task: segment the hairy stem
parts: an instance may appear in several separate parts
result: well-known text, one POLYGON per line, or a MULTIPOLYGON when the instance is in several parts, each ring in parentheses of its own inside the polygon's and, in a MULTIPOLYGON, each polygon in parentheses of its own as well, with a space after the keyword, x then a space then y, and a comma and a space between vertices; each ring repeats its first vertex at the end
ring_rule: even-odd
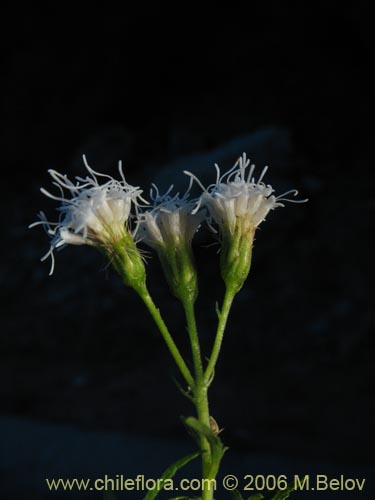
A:
POLYGON ((197 329, 195 315, 194 305, 193 301, 187 299, 183 301, 183 304, 187 323, 187 327, 190 340, 193 361, 194 365, 196 383, 197 382, 204 378, 203 377, 203 369, 201 356, 201 352, 197 329))
MULTIPOLYGON (((207 392, 208 388, 204 378, 200 346, 195 317, 194 302, 187 295, 183 302, 192 352, 192 356, 194 364, 195 376, 194 401, 198 419, 205 426, 210 427, 210 418, 208 398, 207 392)), ((205 436, 201 435, 200 440, 200 446, 202 454, 202 478, 208 480, 212 464, 211 448, 209 442, 205 436)), ((202 482, 202 500, 212 500, 213 496, 213 489, 209 488, 209 483, 202 482)))
POLYGON ((173 358, 181 373, 189 387, 194 388, 195 384, 194 379, 171 335, 161 315, 159 310, 156 306, 147 290, 143 290, 140 294, 140 291, 139 294, 146 306, 154 320, 159 330, 162 335, 167 346, 173 358))
POLYGON ((212 350, 207 367, 205 371, 204 378, 206 383, 209 383, 212 379, 212 378, 221 348, 224 334, 228 318, 230 311, 236 292, 230 287, 226 287, 225 295, 223 301, 222 307, 219 313, 219 318, 216 336, 212 350))
MULTIPOLYGON (((197 382, 194 393, 194 400, 196 408, 198 420, 207 427, 210 427, 210 417, 207 391, 209 390, 203 379, 199 383, 197 382)), ((201 435, 200 440, 200 444, 202 455, 202 480, 209 479, 211 478, 210 473, 212 465, 212 460, 210 443, 205 436, 201 435)), ((214 491, 210 488, 210 484, 203 480, 202 484, 202 500, 212 500, 214 491)))

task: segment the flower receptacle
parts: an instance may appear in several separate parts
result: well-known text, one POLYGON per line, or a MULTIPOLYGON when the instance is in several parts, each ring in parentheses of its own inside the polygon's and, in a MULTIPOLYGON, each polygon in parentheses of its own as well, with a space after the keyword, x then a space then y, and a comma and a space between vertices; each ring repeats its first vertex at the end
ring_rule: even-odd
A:
POLYGON ((255 228, 251 223, 250 218, 246 216, 244 217, 237 217, 235 227, 233 233, 228 230, 222 234, 221 258, 220 260, 222 277, 227 287, 233 290, 233 293, 237 293, 242 287, 249 273, 251 265, 253 242, 254 238, 255 228))
POLYGON ((192 250, 190 243, 183 243, 177 246, 173 240, 159 249, 158 254, 164 273, 172 293, 175 297, 182 301, 186 301, 194 303, 198 295, 198 278, 192 250))
POLYGON ((113 242, 109 245, 105 246, 104 250, 113 266, 120 275, 125 285, 130 287, 140 294, 144 293, 146 289, 146 268, 139 250, 130 232, 125 230, 121 239, 113 242))

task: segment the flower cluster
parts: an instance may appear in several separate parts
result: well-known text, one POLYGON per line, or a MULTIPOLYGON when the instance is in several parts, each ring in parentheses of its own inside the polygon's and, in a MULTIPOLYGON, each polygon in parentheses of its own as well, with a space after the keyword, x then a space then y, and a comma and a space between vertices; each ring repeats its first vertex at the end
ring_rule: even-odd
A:
MULTIPOLYGON (((54 185, 59 191, 57 196, 42 188, 42 193, 59 203, 57 222, 50 222, 42 211, 39 215, 40 220, 29 227, 41 225, 50 237, 50 248, 42 260, 51 257, 52 262, 50 274, 54 271, 54 251, 69 245, 90 245, 103 253, 125 284, 133 289, 145 304, 160 332, 188 388, 180 387, 181 392, 195 405, 197 416, 183 419, 185 425, 199 441, 200 451, 183 458, 167 469, 179 467, 201 455, 203 483, 205 479, 215 480, 226 448, 219 437, 220 429, 210 412, 207 392, 213 380, 227 322, 233 300, 249 274, 255 231, 271 210, 283 206, 284 201, 296 201, 287 198, 288 194, 297 195, 293 190, 276 197, 272 187, 263 183, 266 167, 257 180, 253 176, 255 168, 243 153, 231 169, 222 175, 218 166, 216 182, 206 188, 193 173, 185 172, 190 178, 190 183, 184 195, 173 194, 173 185, 162 196, 155 184, 150 191, 150 202, 142 198, 142 190, 127 183, 119 162, 120 181, 94 171, 83 158, 88 174, 85 178, 78 177, 72 182, 68 177, 53 170, 49 171, 54 185), (225 283, 225 291, 221 306, 216 302, 217 329, 209 357, 205 357, 201 347, 195 314, 195 301, 198 295, 198 275, 195 264, 192 243, 195 234, 204 223, 219 236, 221 275, 225 283), (181 302, 185 313, 187 332, 190 342, 193 371, 180 351, 148 289, 146 280, 145 253, 139 248, 144 244, 156 252, 171 291, 181 302), (196 200, 189 197, 194 180, 203 190, 196 200)), ((201 498, 212 500, 214 491, 203 485, 201 498)))
MULTIPOLYGON (((284 197, 290 194, 296 195, 298 191, 293 190, 276 197, 271 186, 262 182, 267 166, 256 181, 253 176, 254 168, 244 153, 231 169, 221 175, 219 167, 215 165, 217 172, 216 182, 205 188, 191 172, 184 172, 192 178, 189 187, 184 195, 171 195, 172 187, 162 196, 155 185, 150 192, 151 205, 141 197, 142 191, 126 182, 120 162, 119 164, 120 182, 109 176, 96 172, 88 165, 84 156, 84 163, 89 174, 86 178, 77 177, 75 183, 53 169, 49 172, 61 195, 57 197, 42 189, 43 194, 61 203, 58 209, 60 215, 57 222, 49 222, 43 212, 39 213, 40 220, 29 227, 42 224, 51 238, 50 249, 42 259, 52 258, 51 275, 54 268, 54 250, 62 248, 67 244, 78 245, 86 244, 102 248, 112 259, 115 255, 115 268, 123 274, 123 265, 118 262, 128 259, 133 260, 136 253, 138 266, 139 254, 136 242, 143 242, 157 252, 173 292, 178 296, 189 285, 192 297, 197 295, 196 275, 190 243, 204 219, 215 232, 212 223, 217 224, 222 242, 221 257, 222 275, 226 283, 236 281, 236 288, 240 288, 249 271, 253 238, 256 229, 270 211, 283 205, 283 201, 296 201, 284 197), (191 185, 194 180, 202 187, 202 194, 197 200, 191 200, 189 196, 191 185), (69 192, 69 197, 65 196, 64 191, 69 192)), ((131 265, 126 273, 133 272, 131 265)))

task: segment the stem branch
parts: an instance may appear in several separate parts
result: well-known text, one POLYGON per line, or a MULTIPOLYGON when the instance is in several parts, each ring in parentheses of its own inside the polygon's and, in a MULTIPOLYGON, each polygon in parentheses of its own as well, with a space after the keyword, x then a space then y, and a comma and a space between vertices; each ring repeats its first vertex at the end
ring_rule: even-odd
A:
POLYGON ((183 301, 183 304, 187 323, 187 327, 191 345, 192 356, 194 365, 196 382, 203 380, 203 369, 201 356, 201 352, 197 329, 195 315, 194 304, 191 300, 187 299, 183 301))
POLYGON ((147 290, 139 294, 148 309, 165 341, 170 352, 175 362, 188 385, 192 388, 194 388, 195 383, 190 371, 186 364, 167 327, 161 315, 159 310, 156 306, 147 290))
MULTIPOLYGON (((205 381, 199 340, 196 323, 194 305, 194 301, 187 296, 183 301, 188 331, 191 347, 195 373, 194 401, 198 419, 205 426, 210 427, 210 417, 207 391, 208 387, 205 381)), ((202 475, 203 479, 208 479, 212 463, 211 449, 209 441, 205 436, 201 435, 200 440, 200 446, 202 454, 202 475)), ((213 496, 213 489, 203 482, 202 487, 202 500, 212 500, 213 496)))
POLYGON ((232 288, 226 287, 225 295, 223 300, 223 304, 219 315, 219 319, 216 336, 212 350, 206 370, 204 376, 206 383, 212 380, 212 376, 214 372, 216 363, 219 355, 227 322, 231 307, 236 293, 232 288))

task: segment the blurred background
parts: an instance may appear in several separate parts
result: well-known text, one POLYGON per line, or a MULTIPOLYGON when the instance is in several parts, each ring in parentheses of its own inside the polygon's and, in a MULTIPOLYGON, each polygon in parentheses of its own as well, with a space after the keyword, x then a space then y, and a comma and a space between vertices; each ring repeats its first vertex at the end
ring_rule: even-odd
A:
MULTIPOLYGON (((190 170, 208 182, 215 178, 214 161, 226 171, 244 150, 261 171, 265 164, 270 166, 266 179, 279 193, 295 187, 309 203, 279 209, 270 215, 257 234, 251 275, 234 305, 211 396, 211 413, 225 430, 221 435, 234 456, 282 457, 275 462, 329 464, 338 470, 369 471, 373 461, 373 370, 374 348, 372 285, 374 281, 370 227, 375 214, 373 161, 370 157, 370 87, 368 73, 373 63, 370 18, 360 2, 347 7, 339 3, 284 5, 272 2, 252 2, 248 10, 215 8, 209 17, 186 7, 162 13, 156 6, 143 13, 102 14, 64 24, 58 16, 33 17, 22 15, 9 20, 11 34, 3 45, 2 114, 2 211, 1 307, 2 311, 0 410, 4 442, 0 473, 5 485, 24 469, 24 479, 9 487, 14 498, 22 498, 22 483, 33 498, 58 497, 43 491, 44 463, 56 464, 56 443, 70 429, 91 435, 109 432, 162 443, 184 443, 185 433, 178 416, 193 412, 172 381, 178 375, 153 324, 135 294, 124 286, 95 249, 71 246, 57 255, 55 274, 48 278, 49 264, 38 261, 48 248, 48 239, 41 229, 26 230, 41 208, 54 219, 56 204, 39 193, 40 185, 50 189, 49 167, 72 176, 85 174, 81 156, 85 153, 92 168, 116 176, 118 160, 122 159, 127 180, 148 192, 150 184, 186 186, 182 170, 190 170), (34 445, 34 424, 45 435, 34 445)), ((210 350, 215 322, 214 306, 224 295, 218 269, 219 255, 206 228, 194 241, 201 286, 197 312, 205 354, 210 350)), ((169 293, 155 257, 148 262, 149 285, 182 351, 189 353, 180 305, 169 293)), ((73 470, 74 459, 67 455, 52 471, 73 470)), ((174 460, 168 454, 154 467, 155 474, 174 460)))

